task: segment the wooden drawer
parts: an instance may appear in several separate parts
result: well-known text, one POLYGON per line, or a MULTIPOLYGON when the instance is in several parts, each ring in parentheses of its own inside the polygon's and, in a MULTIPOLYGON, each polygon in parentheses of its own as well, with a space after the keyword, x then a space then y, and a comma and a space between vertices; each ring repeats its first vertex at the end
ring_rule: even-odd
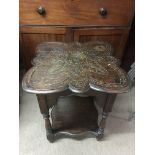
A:
POLYGON ((20 24, 23 25, 69 25, 74 26, 83 25, 96 26, 94 25, 111 26, 128 26, 131 22, 133 16, 134 10, 134 0, 118 0, 120 1, 112 0, 95 0, 97 1, 91 0, 39 0, 20 0, 20 24), (41 6, 45 9, 45 13, 44 15, 40 15, 37 11, 37 7, 41 6), (107 10, 107 14, 103 17, 99 12, 100 8, 103 8, 107 10))

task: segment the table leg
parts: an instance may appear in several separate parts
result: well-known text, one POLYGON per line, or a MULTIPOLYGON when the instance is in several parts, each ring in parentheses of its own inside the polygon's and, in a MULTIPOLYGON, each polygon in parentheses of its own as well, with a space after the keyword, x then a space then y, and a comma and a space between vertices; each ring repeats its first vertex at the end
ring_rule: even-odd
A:
POLYGON ((40 109, 41 112, 43 116, 43 118, 45 121, 45 126, 47 139, 51 142, 55 141, 54 140, 54 135, 52 131, 52 128, 51 123, 49 117, 50 117, 49 112, 49 108, 47 104, 46 95, 38 94, 40 95, 37 95, 38 102, 40 109))
POLYGON ((104 111, 104 105, 105 107, 107 97, 106 94, 102 94, 104 95, 96 96, 95 99, 95 103, 94 101, 97 110, 98 112, 98 122, 97 137, 96 135, 97 140, 101 140, 103 138, 104 134, 105 123, 106 121, 107 115, 108 113, 104 111))
POLYGON ((106 123, 107 113, 102 112, 101 117, 101 119, 99 123, 99 127, 97 133, 97 138, 96 136, 97 140, 101 140, 103 138, 104 134, 105 125, 106 123))

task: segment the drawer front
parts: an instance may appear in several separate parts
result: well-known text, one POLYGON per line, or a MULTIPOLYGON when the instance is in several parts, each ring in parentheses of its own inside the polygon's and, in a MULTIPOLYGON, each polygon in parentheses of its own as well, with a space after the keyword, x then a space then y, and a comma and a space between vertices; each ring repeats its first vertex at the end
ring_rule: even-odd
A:
POLYGON ((120 1, 112 0, 95 0, 97 1, 91 0, 38 0, 20 0, 20 24, 25 25, 70 25, 74 26, 83 25, 91 25, 96 26, 94 25, 111 26, 128 26, 130 23, 132 19, 134 12, 134 0, 118 0, 120 1))

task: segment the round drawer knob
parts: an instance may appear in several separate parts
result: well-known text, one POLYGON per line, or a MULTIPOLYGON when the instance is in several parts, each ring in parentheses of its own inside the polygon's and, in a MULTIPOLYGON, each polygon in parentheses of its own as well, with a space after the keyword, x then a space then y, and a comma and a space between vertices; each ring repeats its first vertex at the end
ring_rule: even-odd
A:
POLYGON ((44 15, 45 13, 46 12, 44 7, 40 6, 39 6, 37 10, 37 11, 40 15, 44 15))
POLYGON ((107 14, 107 10, 104 8, 100 8, 99 12, 101 16, 106 16, 107 14))

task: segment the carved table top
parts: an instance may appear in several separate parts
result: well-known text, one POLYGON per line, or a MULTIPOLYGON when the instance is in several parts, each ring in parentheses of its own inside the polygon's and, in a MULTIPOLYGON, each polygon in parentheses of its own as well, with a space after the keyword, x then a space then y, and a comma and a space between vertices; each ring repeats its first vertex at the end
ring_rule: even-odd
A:
POLYGON ((28 92, 39 94, 43 94, 63 91, 69 88, 73 92, 78 93, 82 93, 87 91, 91 89, 98 91, 110 93, 122 93, 128 91, 130 85, 130 81, 127 75, 119 66, 119 61, 112 56, 113 50, 112 46, 106 42, 90 42, 81 44, 76 42, 77 43, 72 43, 50 42, 46 42, 39 45, 36 50, 36 56, 32 62, 34 66, 25 74, 22 85, 24 90, 28 92))

